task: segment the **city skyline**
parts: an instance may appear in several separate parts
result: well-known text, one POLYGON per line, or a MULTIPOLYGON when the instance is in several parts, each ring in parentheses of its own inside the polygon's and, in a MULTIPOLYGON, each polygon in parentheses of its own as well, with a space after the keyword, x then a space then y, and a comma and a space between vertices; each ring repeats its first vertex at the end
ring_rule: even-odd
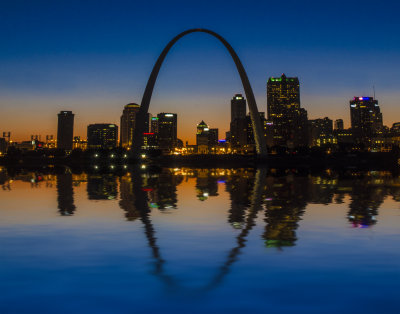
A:
MULTIPOLYGON (((373 96, 373 85, 384 116, 384 124, 390 126, 400 118, 397 99, 399 95, 397 88, 399 84, 397 59, 400 49, 397 39, 398 25, 390 25, 391 16, 399 5, 391 1, 381 4, 366 0, 361 7, 354 1, 333 4, 327 9, 313 0, 305 4, 291 3, 290 9, 279 3, 253 3, 245 9, 243 16, 239 15, 241 3, 233 1, 229 7, 220 2, 205 2, 194 9, 181 3, 180 13, 174 12, 168 4, 153 2, 149 4, 122 3, 111 10, 106 2, 93 8, 92 3, 79 4, 73 1, 70 7, 45 1, 36 4, 6 4, 1 24, 6 44, 0 55, 0 106, 2 110, 1 131, 11 131, 15 141, 24 140, 32 134, 56 134, 56 122, 51 120, 56 112, 69 109, 76 114, 76 136, 84 136, 87 125, 93 123, 119 123, 121 107, 128 102, 140 103, 146 80, 157 56, 162 48, 173 35, 191 26, 211 28, 224 36, 238 53, 246 69, 256 97, 259 111, 267 112, 265 87, 268 76, 298 76, 301 83, 301 106, 309 112, 309 120, 329 116, 332 120, 343 119, 347 128, 351 125, 347 101, 355 96, 373 96), (366 16, 374 11, 374 23, 352 23, 350 16, 366 16), (156 17, 167 26, 160 30, 148 17, 156 17), (133 20, 126 17, 127 12, 140 12, 133 20), (76 25, 68 25, 71 13, 76 19, 76 25), (104 18, 111 22, 105 26, 100 22, 104 18), (88 27, 86 14, 94 24, 88 27), (7 33, 13 27, 12 37, 7 33), (16 27, 17 16, 21 23, 16 27), (232 16, 240 18, 239 24, 232 16), (20 111, 30 113, 21 116, 20 111)), ((218 127, 222 134, 229 129, 229 99, 236 93, 243 93, 233 65, 218 42, 199 33, 185 39, 174 48, 161 71, 150 112, 177 112, 180 117, 178 124, 178 137, 186 140, 179 134, 192 134, 188 142, 195 143, 195 126, 200 115, 211 127, 218 127)))

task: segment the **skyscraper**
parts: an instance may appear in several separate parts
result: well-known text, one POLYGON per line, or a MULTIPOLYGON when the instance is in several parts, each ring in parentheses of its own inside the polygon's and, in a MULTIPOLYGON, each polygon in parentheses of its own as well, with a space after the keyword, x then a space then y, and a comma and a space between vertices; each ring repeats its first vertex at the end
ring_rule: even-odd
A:
POLYGON ((73 144, 73 134, 74 118, 74 114, 70 111, 62 111, 58 114, 58 118, 57 141, 57 148, 63 149, 66 150, 72 150, 73 144))
POLYGON ((267 84, 267 98, 268 120, 272 122, 273 126, 273 139, 274 145, 291 146, 304 146, 308 144, 307 133, 307 111, 300 106, 300 87, 298 77, 286 77, 284 73, 282 76, 278 78, 270 77, 267 84))
POLYGON ((88 149, 111 149, 117 147, 118 131, 118 126, 114 124, 92 124, 87 127, 88 149))
POLYGON ((354 139, 356 143, 361 143, 369 145, 372 137, 377 136, 382 132, 383 128, 382 115, 379 108, 378 101, 371 97, 354 97, 350 102, 351 127, 352 129, 354 139))
POLYGON ((177 142, 177 113, 160 113, 157 115, 158 119, 158 136, 159 148, 165 152, 173 150, 176 146, 177 142))
POLYGON ((120 130, 120 146, 127 148, 131 146, 133 141, 133 137, 135 126, 136 115, 139 110, 140 106, 138 104, 134 103, 130 103, 126 105, 125 106, 121 117, 120 130))
POLYGON ((231 121, 235 120, 236 119, 241 119, 245 118, 246 114, 246 101, 242 94, 237 94, 232 98, 231 103, 231 121))
POLYGON ((240 94, 236 94, 231 101, 231 112, 230 135, 230 142, 231 148, 235 150, 239 150, 244 147, 247 143, 247 136, 245 131, 246 129, 246 99, 240 94))

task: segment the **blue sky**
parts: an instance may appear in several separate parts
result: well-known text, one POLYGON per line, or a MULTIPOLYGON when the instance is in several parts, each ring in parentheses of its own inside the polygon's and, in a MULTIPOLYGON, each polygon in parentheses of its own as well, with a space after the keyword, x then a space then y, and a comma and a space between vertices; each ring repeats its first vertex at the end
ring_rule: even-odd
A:
MULTIPOLYGON (((149 73, 158 55, 171 38, 185 29, 201 27, 212 29, 226 38, 236 51, 244 64, 255 93, 260 111, 266 111, 265 85, 269 76, 277 76, 284 72, 289 76, 298 76, 301 84, 301 101, 311 118, 328 116, 333 119, 342 118, 349 124, 348 101, 354 96, 371 95, 374 85, 386 125, 400 120, 399 99, 400 41, 399 3, 394 1, 200 1, 38 1, 0 0, 0 32, 1 38, 0 61, 0 131, 12 131, 16 140, 20 140, 32 134, 56 134, 56 115, 59 110, 73 110, 76 114, 76 135, 86 136, 86 124, 100 122, 118 123, 123 106, 129 102, 140 102, 149 73)), ((153 114, 163 111, 178 112, 179 134, 182 139, 193 140, 196 124, 203 119, 213 127, 219 127, 221 139, 229 124, 229 99, 242 89, 234 64, 221 44, 209 35, 197 33, 184 38, 171 50, 160 72, 150 109, 153 114)))

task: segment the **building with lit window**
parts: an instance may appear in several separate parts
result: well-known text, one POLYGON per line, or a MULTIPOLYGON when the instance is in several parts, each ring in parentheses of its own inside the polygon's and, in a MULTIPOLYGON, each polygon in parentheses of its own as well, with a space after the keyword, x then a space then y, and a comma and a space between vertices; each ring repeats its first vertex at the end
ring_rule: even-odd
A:
POLYGON ((247 144, 246 123, 246 99, 240 94, 236 94, 231 100, 231 118, 229 135, 228 139, 233 150, 239 150, 247 144))
POLYGON ((330 144, 336 144, 337 142, 336 138, 334 138, 333 133, 333 121, 327 117, 308 121, 309 137, 309 147, 320 146, 324 146, 330 144))
POLYGON ((160 113, 157 115, 158 121, 158 144, 160 149, 165 153, 171 152, 175 148, 177 144, 177 113, 160 113))
POLYGON ((72 150, 73 146, 73 136, 74 118, 74 114, 70 111, 61 111, 58 115, 57 141, 57 148, 67 150, 72 150))
POLYGON ((273 124, 273 141, 274 145, 288 146, 289 147, 304 146, 308 144, 307 120, 307 111, 300 106, 300 90, 299 79, 296 77, 287 77, 283 73, 281 77, 270 77, 267 83, 267 98, 268 120, 273 124))
POLYGON ((134 131, 135 127, 136 115, 140 108, 139 104, 134 103, 130 103, 126 105, 125 105, 120 121, 120 146, 127 148, 132 146, 133 140, 134 131))
POLYGON ((87 141, 88 141, 87 145, 89 149, 111 149, 117 147, 118 137, 118 126, 114 124, 92 124, 87 127, 87 141))
POLYGON ((356 144, 363 144, 369 146, 373 137, 378 137, 382 136, 383 128, 382 115, 379 108, 378 101, 371 97, 354 97, 350 102, 351 126, 354 140, 356 144))

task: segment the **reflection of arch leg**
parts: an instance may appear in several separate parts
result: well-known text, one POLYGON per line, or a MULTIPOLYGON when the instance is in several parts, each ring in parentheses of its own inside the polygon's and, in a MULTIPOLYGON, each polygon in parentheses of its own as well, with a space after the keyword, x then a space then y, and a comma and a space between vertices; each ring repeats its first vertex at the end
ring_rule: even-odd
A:
MULTIPOLYGON (((262 203, 262 193, 265 186, 266 168, 259 168, 257 170, 252 194, 251 203, 249 210, 249 214, 246 220, 246 226, 236 238, 237 245, 230 250, 226 260, 219 269, 216 275, 202 288, 195 290, 207 290, 212 289, 219 285, 230 271, 231 266, 237 261, 242 249, 246 246, 246 239, 249 233, 255 224, 255 220, 257 216, 257 212, 261 209, 262 203)), ((146 192, 142 190, 142 179, 139 171, 134 171, 132 174, 133 190, 135 197, 135 207, 142 213, 140 214, 148 244, 151 249, 153 258, 156 261, 155 266, 155 275, 157 276, 170 287, 179 287, 178 281, 165 273, 164 268, 165 260, 162 258, 155 234, 155 229, 150 218, 150 210, 148 206, 148 201, 146 192)))
POLYGON ((191 33, 197 32, 201 32, 209 34, 215 37, 223 44, 230 54, 236 66, 239 73, 246 96, 249 108, 256 145, 257 154, 263 156, 267 154, 265 139, 263 135, 263 131, 253 91, 244 68, 239 58, 234 50, 228 42, 220 35, 210 30, 204 29, 191 29, 181 33, 172 39, 163 50, 155 64, 148 80, 145 91, 143 95, 140 108, 136 118, 137 123, 135 129, 133 145, 133 150, 134 154, 138 155, 141 147, 142 137, 145 127, 145 117, 148 111, 150 102, 157 77, 162 64, 169 51, 176 42, 181 38, 191 33))

